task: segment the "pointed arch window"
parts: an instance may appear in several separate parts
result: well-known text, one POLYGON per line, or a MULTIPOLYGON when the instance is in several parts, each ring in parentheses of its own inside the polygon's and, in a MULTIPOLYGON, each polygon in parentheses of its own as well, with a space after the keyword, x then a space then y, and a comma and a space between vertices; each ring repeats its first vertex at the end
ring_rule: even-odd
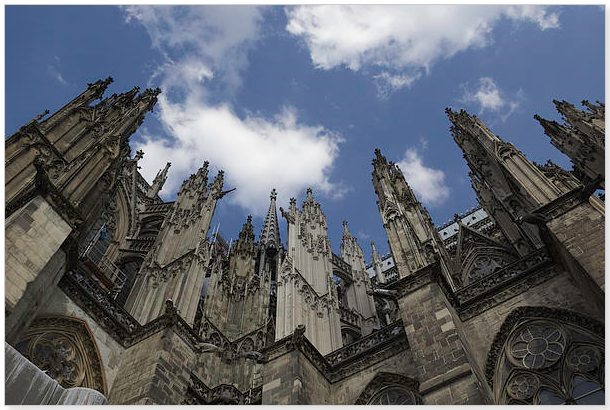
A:
POLYGON ((493 388, 495 404, 604 404, 605 395, 604 342, 602 325, 593 319, 568 311, 557 309, 542 309, 536 313, 536 308, 519 308, 516 316, 511 313, 494 341, 487 364, 486 374, 493 388), (523 312, 527 313, 515 320, 523 312), (493 374, 490 373, 493 365, 493 374))
POLYGON ((61 316, 48 316, 50 317, 37 318, 24 333, 20 340, 15 346, 18 351, 52 378, 56 380, 63 388, 84 387, 94 389, 106 395, 106 384, 102 361, 96 343, 86 322, 77 318, 61 316))
POLYGON ((419 382, 416 380, 407 376, 392 373, 380 372, 373 378, 361 393, 355 404, 360 405, 411 405, 422 404, 422 399, 419 393, 419 382))

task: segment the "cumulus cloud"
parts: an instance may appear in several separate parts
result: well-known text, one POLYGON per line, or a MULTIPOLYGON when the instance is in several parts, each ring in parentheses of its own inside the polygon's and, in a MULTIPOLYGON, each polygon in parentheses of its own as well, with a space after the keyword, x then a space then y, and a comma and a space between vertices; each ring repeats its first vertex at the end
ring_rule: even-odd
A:
POLYGON ((147 153, 141 163, 143 176, 152 179, 164 161, 172 161, 172 172, 169 173, 164 192, 176 192, 185 177, 201 166, 204 159, 210 159, 210 165, 225 170, 225 186, 238 188, 226 199, 260 216, 265 214, 269 201, 269 193, 273 187, 285 198, 296 196, 299 191, 309 186, 320 189, 331 197, 335 188, 328 176, 339 150, 340 137, 320 126, 308 126, 299 124, 295 110, 287 107, 272 120, 251 116, 241 119, 234 114, 229 105, 211 106, 183 106, 160 97, 158 105, 163 123, 169 128, 168 133, 174 137, 173 141, 158 139, 146 134, 143 143, 135 147, 147 153))
POLYGON ((406 181, 413 190, 421 202, 431 206, 438 205, 445 201, 449 196, 449 188, 445 182, 445 174, 440 170, 427 167, 423 164, 422 158, 416 149, 407 149, 403 159, 397 164, 403 173, 406 181))
POLYGON ((357 71, 364 67, 381 72, 380 78, 390 78, 387 70, 394 70, 394 78, 399 78, 400 74, 408 73, 409 80, 391 82, 388 91, 411 85, 418 77, 413 73, 429 72, 434 63, 469 49, 485 47, 491 43, 493 27, 504 17, 518 23, 527 22, 535 24, 542 30, 559 27, 558 12, 553 12, 546 6, 521 5, 517 6, 413 5, 321 5, 289 7, 285 9, 288 19, 286 30, 292 34, 302 38, 309 50, 314 67, 327 70, 342 66, 357 71))
POLYGON ((495 82, 491 77, 483 77, 478 80, 476 88, 472 90, 467 83, 461 85, 463 92, 460 101, 464 103, 473 103, 478 105, 479 115, 486 111, 499 113, 500 117, 503 122, 520 106, 520 102, 523 98, 521 89, 511 97, 508 97, 495 82))
POLYGON ((404 87, 409 87, 415 81, 421 77, 421 73, 417 73, 414 75, 410 76, 402 74, 397 75, 393 75, 383 70, 380 74, 373 76, 377 90, 377 97, 382 100, 388 99, 393 92, 404 87))
POLYGON ((144 150, 145 156, 140 162, 142 174, 150 181, 168 160, 173 163, 161 195, 175 193, 185 178, 201 166, 204 160, 210 160, 210 168, 225 170, 225 186, 238 188, 223 200, 242 206, 253 215, 264 216, 269 203, 269 192, 275 187, 281 197, 288 198, 308 187, 321 191, 331 198, 341 196, 346 190, 330 181, 330 171, 339 152, 341 136, 319 125, 310 125, 299 122, 297 109, 285 106, 274 118, 265 118, 251 114, 239 117, 228 102, 212 102, 209 96, 211 87, 217 91, 223 87, 230 91, 238 89, 241 84, 241 74, 248 64, 247 53, 260 38, 261 9, 256 7, 207 6, 203 7, 130 6, 124 8, 127 22, 139 22, 147 31, 153 44, 165 58, 153 75, 152 81, 159 83, 164 92, 160 95, 155 112, 170 139, 144 132, 142 140, 135 148, 144 150))
POLYGON ((159 69, 155 75, 163 78, 165 88, 172 91, 185 85, 198 85, 204 77, 211 77, 211 73, 218 70, 224 85, 228 85, 228 91, 233 91, 241 85, 241 73, 248 66, 247 53, 260 38, 260 26, 263 16, 260 6, 194 6, 134 5, 123 7, 127 22, 137 22, 145 28, 151 39, 152 46, 160 51, 167 61, 159 69), (186 78, 178 73, 187 74, 186 78))

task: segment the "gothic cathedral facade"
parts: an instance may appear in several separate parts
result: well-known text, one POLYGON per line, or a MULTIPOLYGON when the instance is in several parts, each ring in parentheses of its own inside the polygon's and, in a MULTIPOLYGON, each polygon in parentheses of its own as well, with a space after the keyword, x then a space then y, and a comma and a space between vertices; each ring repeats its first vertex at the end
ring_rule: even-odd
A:
POLYGON ((174 201, 164 201, 158 196, 172 164, 168 163, 150 185, 137 170, 143 151, 131 155, 129 139, 153 108, 161 90, 133 90, 103 98, 112 78, 91 83, 84 92, 52 115, 41 114, 5 140, 5 399, 7 404, 579 404, 604 403, 605 205, 594 192, 605 189, 605 104, 584 102, 585 112, 566 102, 555 102, 565 124, 536 117, 553 144, 573 161, 572 172, 549 162, 541 166, 530 161, 515 146, 497 137, 478 117, 446 109, 454 141, 463 151, 481 209, 470 218, 456 216, 451 232, 437 228, 397 166, 376 149, 372 163, 372 183, 391 252, 392 270, 387 270, 373 243, 373 260, 366 264, 361 247, 344 221, 340 255, 332 252, 327 230, 329 222, 310 189, 300 205, 291 197, 288 209, 276 208, 276 190, 271 191, 268 211, 259 235, 248 216, 236 241, 229 244, 210 226, 214 213, 225 194, 223 170, 209 176, 207 161, 183 183, 174 201), (287 222, 286 243, 281 238, 277 215, 287 222))

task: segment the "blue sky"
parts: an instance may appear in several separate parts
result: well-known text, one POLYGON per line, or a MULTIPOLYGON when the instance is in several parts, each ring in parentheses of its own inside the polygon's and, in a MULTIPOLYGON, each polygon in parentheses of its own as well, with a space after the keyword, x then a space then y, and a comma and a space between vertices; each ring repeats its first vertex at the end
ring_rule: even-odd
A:
MULTIPOLYGON (((223 168, 226 188, 238 188, 219 202, 214 222, 227 238, 236 238, 248 214, 252 214, 256 231, 260 232, 272 188, 278 189, 278 206, 286 206, 293 195, 300 204, 310 186, 327 217, 333 251, 339 255, 343 220, 347 220, 369 263, 371 239, 382 253, 389 251, 371 182, 373 150, 378 147, 388 159, 399 163, 409 183, 438 225, 476 204, 463 155, 452 140, 444 108, 463 109, 482 118, 495 134, 514 144, 532 160, 544 163, 548 158, 570 170, 569 160, 549 144, 533 114, 559 120, 552 99, 566 100, 578 105, 582 99, 605 101, 605 10, 598 6, 407 6, 181 6, 5 6, 5 135, 9 135, 46 109, 55 111, 87 87, 85 83, 112 76, 115 80, 106 93, 124 92, 134 86, 163 88, 160 101, 131 140, 132 148, 145 150, 141 172, 150 182, 167 161, 173 162, 161 197, 172 201, 182 181, 208 159, 213 173, 223 168)), ((284 241, 287 229, 282 219, 280 229, 284 241)))

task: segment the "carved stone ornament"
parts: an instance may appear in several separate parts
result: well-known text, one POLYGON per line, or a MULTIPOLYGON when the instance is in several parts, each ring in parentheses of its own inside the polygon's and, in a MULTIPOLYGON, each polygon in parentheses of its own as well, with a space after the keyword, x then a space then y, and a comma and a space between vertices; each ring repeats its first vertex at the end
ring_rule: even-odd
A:
POLYGON ((588 373, 597 369, 601 362, 601 354, 598 348, 594 346, 585 345, 574 348, 568 355, 567 362, 568 365, 571 369, 580 373, 588 373))
POLYGON ((528 373, 515 373, 509 381, 507 387, 507 394, 511 397, 518 400, 526 400, 531 399, 540 387, 540 381, 535 375, 528 373))
POLYGON ((558 361, 565 351, 567 338, 564 331, 558 326, 547 321, 539 321, 527 323, 514 331, 507 350, 508 357, 511 362, 517 366, 529 369, 540 369, 549 367, 558 361))
POLYGON ((68 317, 53 317, 37 318, 30 326, 16 345, 17 350, 49 376, 57 381, 63 388, 84 387, 94 389, 106 395, 106 384, 102 364, 96 344, 86 323, 79 319, 68 317))
POLYGON ((410 404, 422 404, 422 400, 419 394, 419 382, 413 378, 399 374, 383 372, 378 372, 367 385, 354 404, 359 405, 387 405, 410 404))
MULTIPOLYGON (((493 388, 495 371, 507 341, 508 348, 507 357, 509 362, 524 369, 539 369, 551 365, 559 360, 556 356, 557 353, 564 354, 569 341, 565 328, 568 325, 577 326, 603 339, 605 334, 603 324, 597 320, 574 311, 556 308, 540 307, 518 307, 508 315, 494 339, 487 357, 485 369, 485 374, 488 384, 493 388)), ((578 366, 575 358, 573 362, 569 361, 569 366, 578 366)), ((580 350, 575 350, 577 356, 580 350)), ((588 358, 582 361, 587 362, 588 358)))

